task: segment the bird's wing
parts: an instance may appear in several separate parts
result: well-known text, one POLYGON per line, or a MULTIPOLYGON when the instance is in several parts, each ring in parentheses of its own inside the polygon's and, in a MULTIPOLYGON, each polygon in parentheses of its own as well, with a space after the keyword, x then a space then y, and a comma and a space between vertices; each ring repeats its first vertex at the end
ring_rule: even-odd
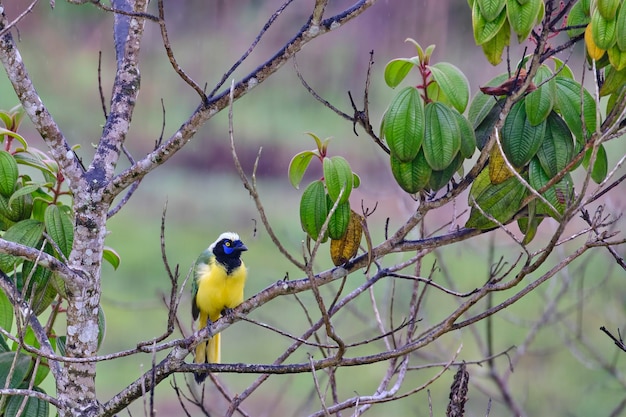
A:
POLYGON ((214 256, 212 252, 208 249, 202 252, 196 261, 194 268, 191 291, 192 291, 192 316, 195 321, 198 317, 200 312, 197 306, 196 299, 197 294, 198 290, 198 285, 199 271, 201 267, 209 264, 210 259, 214 256))

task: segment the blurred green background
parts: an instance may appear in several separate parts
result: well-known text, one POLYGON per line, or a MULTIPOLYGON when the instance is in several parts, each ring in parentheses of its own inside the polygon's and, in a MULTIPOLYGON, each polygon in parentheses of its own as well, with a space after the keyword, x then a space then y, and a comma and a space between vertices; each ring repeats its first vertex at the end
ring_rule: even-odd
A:
MULTIPOLYGON (((286 276, 302 277, 271 244, 252 201, 236 176, 229 150, 227 113, 212 118, 182 151, 145 179, 129 203, 109 221, 107 242, 123 259, 117 272, 106 264, 101 282, 108 329, 101 354, 129 349, 165 331, 167 314, 161 298, 169 293, 169 282, 161 258, 159 238, 161 215, 167 203, 166 241, 169 263, 179 265, 183 279, 197 255, 225 230, 237 231, 250 249, 244 256, 250 270, 247 297, 286 276)), ((494 353, 516 346, 526 353, 513 367, 510 385, 514 399, 531 415, 606 416, 625 399, 622 355, 598 329, 602 324, 612 329, 625 326, 623 273, 602 248, 588 253, 542 287, 493 319, 494 353), (559 293, 564 293, 540 329, 533 327, 559 293)), ((291 63, 234 105, 236 146, 248 175, 260 151, 257 182, 270 221, 285 246, 294 254, 300 253, 303 236, 299 225, 298 203, 301 192, 290 187, 285 171, 294 153, 314 147, 306 132, 332 138, 330 153, 345 155, 363 182, 352 198, 352 206, 378 207, 368 222, 375 244, 384 237, 386 219, 391 233, 415 209, 415 202, 394 186, 386 156, 362 132, 356 137, 350 124, 316 102, 301 85, 291 63)), ((350 114, 349 90, 361 108, 369 51, 375 51, 370 94, 370 113, 375 130, 393 92, 384 86, 382 72, 388 59, 416 54, 412 46, 403 42, 409 36, 423 45, 437 44, 433 60, 453 62, 467 74, 473 93, 494 76, 506 70, 506 62, 493 69, 472 41, 470 15, 465 0, 431 1, 380 1, 361 17, 306 46, 297 56, 299 69, 311 86, 324 98, 350 114)), ((90 6, 74 6, 58 0, 53 10, 43 1, 18 25, 20 51, 40 95, 71 143, 81 145, 78 153, 88 164, 104 123, 98 90, 98 52, 102 52, 102 85, 108 100, 115 67, 111 30, 113 17, 90 6)), ((266 21, 283 2, 247 0, 227 1, 188 0, 165 3, 168 28, 177 60, 190 76, 210 89, 248 48, 266 21)), ((198 105, 198 96, 175 75, 167 60, 157 24, 147 23, 142 59, 142 87, 126 146, 136 159, 152 149, 160 134, 163 120, 161 99, 165 108, 165 136, 166 140, 198 105)), ((488 250, 495 243, 494 257, 513 262, 518 250, 505 234, 497 234, 439 250, 424 261, 424 277, 437 260, 436 282, 466 292, 483 283, 488 273, 488 250)), ((253 415, 305 415, 320 408, 310 375, 273 376, 242 407, 253 415)), ((223 334, 223 359, 227 362, 271 363, 291 343, 286 338, 241 321, 223 334)), ((232 76, 239 79, 267 59, 304 24, 313 2, 297 1, 283 12, 251 55, 232 76)), ((413 354, 414 363, 447 362, 462 343, 459 360, 474 361, 483 357, 486 323, 452 334, 413 354)), ((443 415, 453 374, 449 371, 426 391, 391 404, 372 407, 369 416, 429 415, 429 394, 435 415, 443 415)), ((104 402, 147 370, 153 358, 146 354, 98 364, 98 395, 104 402)), ((484 415, 489 406, 494 417, 511 413, 501 403, 487 366, 473 365, 467 415, 484 415)), ((299 336, 306 323, 306 314, 293 297, 282 297, 254 311, 250 317, 299 336)), ((366 295, 336 317, 335 324, 351 343, 370 336, 377 330, 369 300, 366 295)), ((377 285, 374 293, 384 318, 397 324, 404 318, 412 283, 388 280, 377 285)), ((342 399, 355 394, 371 395, 387 368, 384 364, 338 370, 342 399)), ((457 301, 429 290, 422 306, 422 329, 448 315, 457 301)), ((181 408, 168 382, 156 389, 158 415, 182 415, 181 408)), ((232 395, 243 390, 256 378, 252 375, 220 375, 232 395)), ((451 219, 453 208, 448 206, 429 218, 426 228, 432 233, 451 219)), ((12 108, 18 102, 5 77, 0 77, 0 107, 12 108)), ((401 392, 423 384, 440 369, 413 371, 401 392)), ((178 316, 186 332, 190 329, 189 299, 186 288, 178 316)), ((624 195, 611 195, 606 209, 619 215, 624 209, 624 195)), ((607 147, 613 164, 625 153, 622 141, 614 141, 607 147)), ((227 407, 213 387, 206 392, 213 411, 227 407)), ((557 250, 551 259, 552 265, 582 243, 580 239, 557 250)), ((33 146, 43 146, 28 121, 22 130, 33 146)), ((370 347, 352 349, 350 357, 385 349, 381 341, 370 347)), ((319 358, 319 352, 309 347, 293 355, 292 362, 308 361, 307 352, 319 358)), ((359 272, 349 278, 344 295, 364 281, 359 272)), ((315 320, 319 316, 310 294, 300 295, 315 320)), ((16 2, 4 6, 10 20, 25 6, 16 2)), ((544 221, 545 233, 536 238, 536 249, 556 226, 544 221)), ((497 369, 504 374, 510 366, 508 357, 495 359, 497 369)), ((328 15, 352 3, 344 0, 330 3, 328 15)), ((325 253, 315 267, 321 271, 332 265, 325 253)), ((322 290, 330 302, 338 289, 336 283, 322 290)), ((131 407, 133 415, 142 415, 144 405, 140 400, 131 407)), ((577 75, 581 73, 580 58, 575 54, 572 65, 577 75)), ((519 58, 524 45, 511 49, 513 62, 519 58)), ((459 200, 454 208, 459 214, 467 204, 459 200)), ((496 294, 494 304, 514 293, 496 294)), ((384 261, 389 264, 403 258, 396 254, 384 261)), ((194 406, 187 406, 192 415, 199 415, 194 406)), ((521 352, 513 348, 510 358, 521 352)))

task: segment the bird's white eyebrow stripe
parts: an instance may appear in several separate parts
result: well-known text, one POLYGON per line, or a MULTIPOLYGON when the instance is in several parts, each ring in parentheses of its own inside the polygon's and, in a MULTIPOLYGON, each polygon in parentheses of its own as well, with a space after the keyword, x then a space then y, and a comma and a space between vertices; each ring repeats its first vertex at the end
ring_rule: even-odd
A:
POLYGON ((238 234, 233 232, 224 232, 218 237, 216 241, 212 243, 209 247, 209 251, 212 251, 217 243, 224 239, 228 239, 232 241, 236 241, 241 239, 240 238, 238 234))

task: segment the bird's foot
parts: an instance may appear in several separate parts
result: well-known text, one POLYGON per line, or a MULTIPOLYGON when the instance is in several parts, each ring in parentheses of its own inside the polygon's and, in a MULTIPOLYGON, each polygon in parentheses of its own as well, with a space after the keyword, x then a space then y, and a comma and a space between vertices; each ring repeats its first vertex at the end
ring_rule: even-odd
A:
POLYGON ((231 317, 234 315, 234 311, 232 308, 226 307, 221 311, 221 314, 222 316, 231 317))
POLYGON ((213 321, 211 319, 207 318, 206 325, 205 327, 207 328, 211 326, 213 323, 213 321))

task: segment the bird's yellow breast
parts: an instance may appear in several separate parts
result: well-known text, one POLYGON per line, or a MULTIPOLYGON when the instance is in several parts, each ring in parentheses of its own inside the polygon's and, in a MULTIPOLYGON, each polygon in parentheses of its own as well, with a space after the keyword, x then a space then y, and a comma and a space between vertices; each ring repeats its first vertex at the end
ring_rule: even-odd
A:
POLYGON ((201 313, 206 314, 211 321, 215 321, 219 318, 222 311, 226 308, 234 308, 243 302, 244 298, 244 287, 247 275, 247 271, 244 264, 235 269, 228 275, 224 266, 216 262, 213 257, 208 265, 203 265, 198 271, 197 278, 198 290, 196 298, 196 304, 201 313))

